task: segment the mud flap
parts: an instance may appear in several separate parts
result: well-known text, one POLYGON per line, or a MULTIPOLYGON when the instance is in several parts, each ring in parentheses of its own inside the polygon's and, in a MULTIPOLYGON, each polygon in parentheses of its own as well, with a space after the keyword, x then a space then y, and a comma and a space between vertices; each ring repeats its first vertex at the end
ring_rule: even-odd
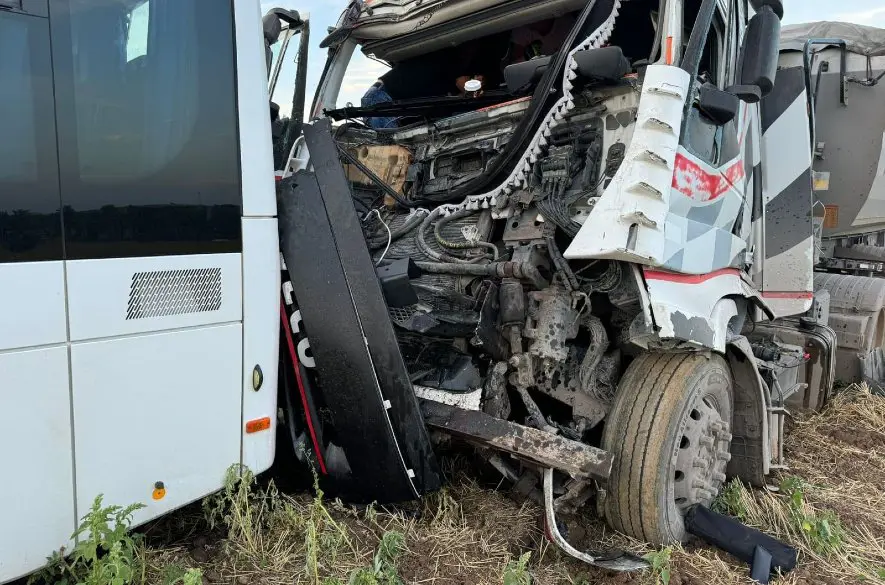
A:
POLYGON ((440 486, 440 476, 428 434, 395 337, 383 296, 352 202, 350 188, 338 159, 327 121, 304 126, 304 134, 316 172, 299 172, 281 185, 278 206, 281 247, 316 365, 319 399, 327 411, 337 444, 343 446, 359 497, 380 502, 396 502, 410 499, 440 486))

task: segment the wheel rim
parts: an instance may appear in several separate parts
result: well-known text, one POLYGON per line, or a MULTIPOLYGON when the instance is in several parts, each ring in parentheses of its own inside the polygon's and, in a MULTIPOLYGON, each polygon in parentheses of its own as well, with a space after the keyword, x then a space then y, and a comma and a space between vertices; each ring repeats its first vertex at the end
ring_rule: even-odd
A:
POLYGON ((716 397, 711 394, 701 394, 686 412, 673 473, 675 504, 681 513, 694 504, 709 505, 726 479, 725 470, 730 459, 729 448, 731 440, 730 425, 723 417, 723 409, 716 397))

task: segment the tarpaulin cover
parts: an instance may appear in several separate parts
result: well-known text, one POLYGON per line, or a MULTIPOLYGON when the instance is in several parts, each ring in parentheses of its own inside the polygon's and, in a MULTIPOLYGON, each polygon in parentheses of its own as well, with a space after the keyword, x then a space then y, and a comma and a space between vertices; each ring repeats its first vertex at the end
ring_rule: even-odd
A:
POLYGON ((851 52, 869 56, 885 56, 885 29, 862 25, 839 22, 822 21, 786 26, 782 28, 780 47, 782 51, 787 50, 802 51, 804 44, 808 39, 819 38, 831 38, 844 39, 847 43, 848 48, 851 52))

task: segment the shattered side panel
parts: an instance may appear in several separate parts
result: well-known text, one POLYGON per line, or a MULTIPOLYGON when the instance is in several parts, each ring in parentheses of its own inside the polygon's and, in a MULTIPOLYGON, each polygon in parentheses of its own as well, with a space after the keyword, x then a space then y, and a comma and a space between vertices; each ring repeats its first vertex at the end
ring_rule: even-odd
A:
POLYGON ((742 104, 738 118, 729 125, 728 148, 721 147, 722 159, 713 167, 679 144, 682 121, 690 84, 689 76, 680 69, 657 65, 649 67, 644 83, 634 133, 621 167, 564 255, 571 259, 596 258, 616 259, 646 265, 644 274, 656 333, 647 343, 684 344, 725 352, 729 323, 740 314, 742 298, 758 296, 758 291, 740 274, 747 261, 748 243, 757 214, 752 210, 756 191, 761 205, 761 185, 759 172, 760 148, 758 107, 742 104))
POLYGON ((774 90, 762 101, 762 176, 764 225, 763 298, 778 317, 803 313, 810 307, 813 296, 813 277, 812 164, 804 74, 803 67, 778 70, 774 90))
POLYGON ((742 104, 738 120, 726 126, 724 132, 731 132, 731 157, 714 167, 681 146, 676 157, 666 226, 667 236, 666 260, 661 266, 666 269, 691 274, 705 274, 728 267, 741 268, 747 247, 746 236, 742 229, 745 216, 747 192, 752 192, 747 179, 752 175, 752 135, 750 131, 756 109, 742 104))
POLYGON ((675 161, 678 149, 683 112, 691 81, 689 75, 679 68, 662 65, 651 65, 647 69, 632 140, 628 146, 623 163, 564 254, 567 259, 612 259, 656 266, 663 266, 667 259, 667 222, 675 161))
POLYGON ((724 269, 703 275, 689 275, 646 269, 644 275, 651 302, 651 308, 657 330, 657 336, 659 340, 673 339, 698 347, 709 348, 724 353, 729 336, 728 330, 730 322, 741 314, 736 300, 753 293, 743 281, 738 269, 724 269))
POLYGON ((649 68, 644 81, 634 134, 621 167, 565 254, 567 259, 606 258, 635 262, 687 274, 706 274, 722 268, 740 266, 747 248, 744 225, 748 179, 752 174, 754 145, 751 131, 756 115, 756 107, 742 105, 738 120, 732 123, 732 151, 727 159, 714 168, 680 145, 680 130, 690 83, 689 75, 677 68, 656 65, 649 68))

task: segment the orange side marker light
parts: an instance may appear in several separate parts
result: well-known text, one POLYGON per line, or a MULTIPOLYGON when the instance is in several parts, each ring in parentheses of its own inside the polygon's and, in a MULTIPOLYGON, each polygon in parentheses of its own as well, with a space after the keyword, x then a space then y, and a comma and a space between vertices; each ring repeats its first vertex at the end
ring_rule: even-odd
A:
POLYGON ((267 430, 271 427, 271 421, 270 417, 265 417, 257 419, 246 422, 246 433, 251 434, 262 431, 267 430))

